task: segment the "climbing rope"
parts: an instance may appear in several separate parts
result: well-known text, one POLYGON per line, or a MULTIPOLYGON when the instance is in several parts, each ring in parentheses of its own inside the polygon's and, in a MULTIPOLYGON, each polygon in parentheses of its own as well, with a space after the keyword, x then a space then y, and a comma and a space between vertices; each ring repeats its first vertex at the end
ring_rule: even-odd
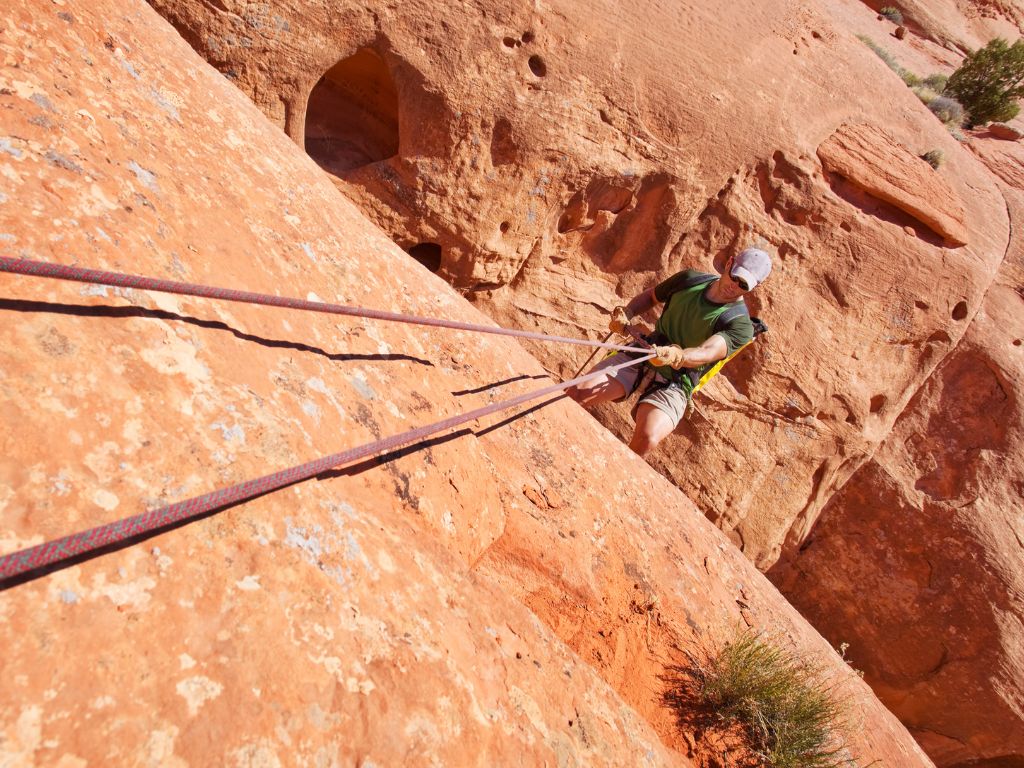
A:
POLYGON ((144 290, 303 310, 404 323, 500 335, 642 353, 641 348, 512 329, 466 323, 343 305, 174 281, 32 260, 0 256, 0 272, 144 290))
POLYGON ((601 375, 644 362, 654 356, 654 352, 559 384, 548 386, 450 418, 356 447, 282 471, 100 526, 0 557, 0 589, 4 588, 3 582, 16 576, 195 517, 230 504, 237 503, 318 475, 324 472, 416 442, 437 433, 483 417, 565 389, 601 375))
MULTIPOLYGON (((641 353, 638 357, 561 383, 548 386, 453 417, 359 446, 281 471, 53 540, 0 557, 0 589, 5 589, 28 578, 36 571, 39 575, 68 560, 110 546, 116 545, 238 502, 242 502, 334 469, 417 442, 438 433, 547 395, 562 391, 596 377, 645 362, 656 355, 648 350, 596 342, 586 342, 590 345, 641 353)), ((585 343, 579 340, 396 314, 175 282, 0 256, 0 271, 200 296, 396 321, 574 343, 585 343)))

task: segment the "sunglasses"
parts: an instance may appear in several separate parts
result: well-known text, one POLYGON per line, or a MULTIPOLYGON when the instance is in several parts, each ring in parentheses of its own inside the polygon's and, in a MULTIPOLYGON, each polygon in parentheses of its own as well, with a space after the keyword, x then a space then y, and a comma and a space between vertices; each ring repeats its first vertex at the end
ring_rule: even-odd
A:
POLYGON ((746 280, 731 273, 730 274, 731 279, 745 292, 750 290, 750 287, 746 280))

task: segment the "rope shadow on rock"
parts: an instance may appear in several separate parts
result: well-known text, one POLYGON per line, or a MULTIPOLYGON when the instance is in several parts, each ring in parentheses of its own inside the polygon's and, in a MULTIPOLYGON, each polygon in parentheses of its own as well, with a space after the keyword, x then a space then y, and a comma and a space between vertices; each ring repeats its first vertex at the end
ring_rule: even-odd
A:
POLYGON ((516 382, 516 381, 529 380, 548 379, 549 376, 540 374, 534 375, 523 374, 518 376, 487 384, 481 386, 476 388, 456 391, 451 392, 452 395, 457 397, 484 392, 490 389, 516 382))
POLYGON ((288 349, 320 355, 336 362, 345 362, 369 360, 386 362, 397 361, 407 361, 431 367, 435 365, 430 361, 404 354, 357 354, 331 353, 321 348, 300 342, 266 338, 235 329, 222 321, 205 320, 164 310, 130 306, 106 306, 8 299, 0 299, 0 311, 35 312, 90 317, 119 318, 144 318, 183 322, 205 329, 227 331, 241 340, 256 343, 266 347, 288 349))

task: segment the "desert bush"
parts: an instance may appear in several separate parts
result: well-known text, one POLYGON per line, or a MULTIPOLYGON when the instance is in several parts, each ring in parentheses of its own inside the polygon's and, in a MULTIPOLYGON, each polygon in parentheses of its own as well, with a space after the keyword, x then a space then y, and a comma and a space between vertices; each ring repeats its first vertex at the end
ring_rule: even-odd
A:
POLYGON ((912 88, 921 85, 923 81, 918 75, 908 70, 901 68, 900 76, 906 85, 912 88))
POLYGON ((933 149, 921 155, 920 157, 931 165, 933 169, 938 169, 941 165, 944 159, 944 156, 942 151, 938 149, 933 149))
POLYGON ((939 120, 948 126, 960 127, 964 123, 966 116, 964 108, 957 100, 944 96, 938 96, 929 101, 927 106, 939 120))
POLYGON ((902 73, 903 69, 896 61, 892 54, 887 50, 881 46, 875 43, 872 39, 865 35, 858 35, 858 38, 874 52, 880 58, 884 61, 889 68, 898 73, 902 73))
POLYGON ((942 93, 945 90, 948 78, 945 74, 934 73, 923 78, 922 84, 938 93, 942 93))
POLYGON ((904 20, 902 14, 898 8, 891 6, 881 7, 879 13, 881 15, 898 25, 902 25, 904 20))
POLYGON ((1006 121, 1016 116, 1020 108, 1016 101, 1024 95, 1024 41, 1018 40, 1011 46, 1003 38, 995 38, 984 47, 968 55, 957 70, 949 77, 945 90, 947 94, 956 98, 969 113, 968 123, 971 127, 993 121, 1006 121))
POLYGON ((724 717, 739 722, 748 736, 751 748, 764 763, 772 768, 836 768, 856 765, 843 743, 844 708, 823 667, 797 658, 794 654, 763 640, 759 635, 747 632, 720 652, 699 675, 702 697, 724 717))
POLYGON ((916 95, 923 104, 927 106, 940 95, 938 93, 927 86, 923 84, 911 87, 912 92, 916 95))

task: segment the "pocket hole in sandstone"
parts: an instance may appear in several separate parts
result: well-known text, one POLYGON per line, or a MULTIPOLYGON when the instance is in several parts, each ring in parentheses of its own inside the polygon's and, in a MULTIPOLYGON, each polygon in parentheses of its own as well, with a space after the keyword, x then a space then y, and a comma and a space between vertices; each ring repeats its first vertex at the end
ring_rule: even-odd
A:
POLYGON ((442 248, 439 244, 431 242, 424 242, 415 245, 408 249, 408 254, 432 272, 437 273, 441 267, 442 259, 442 248))
POLYGON ((535 34, 531 31, 527 31, 522 34, 521 39, 523 43, 527 44, 531 42, 535 39, 535 34))
POLYGON ((372 50, 364 48, 337 63, 322 76, 309 95, 306 111, 305 150, 320 166, 330 173, 338 175, 397 155, 399 147, 399 131, 397 91, 384 60, 372 50))
POLYGON ((505 46, 509 48, 513 48, 519 45, 519 41, 509 36, 505 36, 502 41, 505 46))
POLYGON ((915 300, 914 304, 917 309, 926 310, 930 307, 927 303, 921 300, 915 300))
POLYGON ((1020 347, 1022 344, 1022 340, 1020 339, 1016 339, 1012 342, 1013 346, 1020 347))
POLYGON ((510 223, 506 221, 507 222, 502 222, 499 226, 500 232, 503 234, 507 232, 510 227, 510 223))
POLYGON ((534 55, 528 59, 528 65, 531 71, 536 77, 541 78, 545 76, 547 71, 546 69, 546 65, 540 56, 534 55))
POLYGON ((496 122, 492 131, 490 146, 491 164, 496 167, 516 162, 518 154, 511 124, 506 118, 499 118, 496 122))
POLYGON ((968 313, 968 305, 964 300, 956 304, 952 311, 952 319, 959 321, 965 319, 968 313))
POLYGON ((852 227, 849 223, 845 222, 841 222, 840 224, 840 228, 847 232, 851 232, 852 231, 852 227))
POLYGON ((870 399, 870 413, 878 413, 884 406, 886 402, 886 397, 883 395, 876 395, 870 399))

